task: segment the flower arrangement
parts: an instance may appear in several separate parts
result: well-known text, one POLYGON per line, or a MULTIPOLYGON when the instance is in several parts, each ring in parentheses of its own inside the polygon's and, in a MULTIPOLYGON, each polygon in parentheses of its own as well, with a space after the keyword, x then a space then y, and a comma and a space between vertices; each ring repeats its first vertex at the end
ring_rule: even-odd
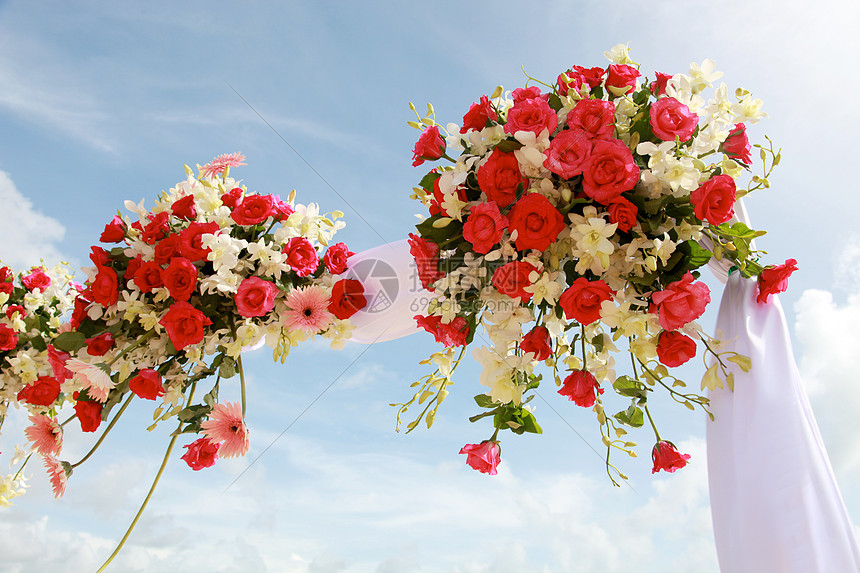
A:
POLYGON ((781 158, 771 142, 759 148, 761 175, 752 175, 745 187, 739 182, 759 161, 752 155, 746 127, 765 117, 761 101, 742 88, 730 94, 725 83, 705 94, 722 75, 710 60, 674 75, 657 72, 653 81, 644 78, 623 44, 605 53, 611 63, 605 68, 575 66, 561 74, 553 85, 541 82, 506 93, 500 87, 471 106, 461 124, 437 125, 432 105, 410 125, 423 131, 414 149, 414 167, 429 161, 448 161, 427 173, 411 195, 429 211, 409 240, 422 285, 431 293, 428 313, 414 318, 445 347, 425 361, 436 369, 418 381, 412 399, 398 405, 397 426, 411 406, 424 406, 406 428, 411 432, 423 418, 430 427, 466 348, 479 337, 482 343, 472 352, 482 369, 479 382, 488 389, 474 398, 483 411, 470 419, 492 418, 492 437, 461 449, 469 466, 493 475, 500 460, 499 431, 542 433, 529 403, 543 378, 534 370, 541 361, 550 369, 559 394, 594 412, 601 432, 609 478, 626 477, 609 460, 614 449, 636 456, 627 430, 649 424, 654 432, 653 471, 676 471, 690 459, 660 435, 647 403, 653 392, 662 391, 687 409, 701 408, 709 414, 707 397, 690 390, 672 369, 700 355, 711 360, 700 389, 734 385, 728 361, 746 370, 750 359, 725 350, 696 323, 711 300, 709 289, 699 278, 699 269, 713 259, 729 261, 735 271, 760 281, 759 303, 785 288, 797 261, 763 268, 751 240, 765 233, 733 220, 735 200, 770 184, 768 178, 781 158), (615 357, 620 350, 629 353, 629 370, 623 375, 615 357), (619 411, 610 410, 608 388, 622 401, 619 411))
POLYGON ((242 350, 265 344, 272 348, 274 359, 284 361, 291 348, 316 334, 328 338, 335 349, 341 347, 351 333, 350 317, 367 304, 359 280, 340 278, 352 253, 344 243, 331 244, 333 235, 344 226, 339 211, 321 215, 316 205, 294 204, 295 191, 286 199, 252 192, 229 176, 230 168, 244 165, 241 154, 222 155, 200 169, 197 176, 186 166, 186 179, 159 197, 151 210, 127 200, 126 207, 135 217, 117 215, 106 226, 99 240, 112 248, 92 246, 86 284, 77 286, 63 270, 34 269, 15 278, 8 266, 0 269, 0 423, 10 405, 28 410, 32 424, 25 432, 30 447, 18 449, 21 468, 0 483, 0 505, 23 492, 22 468, 34 454, 42 458, 57 497, 61 496, 74 469, 89 458, 134 400, 154 403, 153 426, 172 420, 176 425, 161 470, 179 437, 200 436, 186 445, 182 458, 193 471, 212 466, 219 458, 245 455, 249 448, 242 350), (82 432, 102 432, 91 451, 77 462, 61 461, 63 433, 76 424, 82 432), (224 381, 239 375, 238 401, 223 401, 224 381))

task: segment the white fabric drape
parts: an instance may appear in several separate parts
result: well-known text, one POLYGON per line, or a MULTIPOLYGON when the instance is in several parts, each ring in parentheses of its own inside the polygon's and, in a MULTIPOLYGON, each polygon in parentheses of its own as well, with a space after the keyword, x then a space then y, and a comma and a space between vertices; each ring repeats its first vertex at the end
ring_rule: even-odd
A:
POLYGON ((711 408, 716 420, 707 424, 708 464, 711 504, 715 538, 721 571, 727 573, 860 573, 860 555, 852 524, 844 505, 794 360, 784 313, 775 296, 766 304, 756 303, 757 285, 755 279, 745 279, 736 273, 730 277, 722 298, 717 325, 719 337, 728 342, 727 348, 752 358, 752 370, 746 374, 735 368, 734 393, 726 388, 710 392, 711 408))

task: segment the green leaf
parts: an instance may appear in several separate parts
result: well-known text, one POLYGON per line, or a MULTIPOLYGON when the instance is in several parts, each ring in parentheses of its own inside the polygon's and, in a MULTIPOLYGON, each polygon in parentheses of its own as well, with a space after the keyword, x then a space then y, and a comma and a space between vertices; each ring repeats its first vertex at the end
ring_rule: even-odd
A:
POLYGON ((437 179, 441 177, 441 174, 431 171, 424 176, 421 180, 419 185, 428 192, 432 194, 434 188, 434 184, 437 179))
POLYGON ((697 241, 689 240, 682 243, 679 248, 686 256, 684 267, 684 271, 694 270, 708 263, 714 254, 711 251, 700 246, 697 241))
POLYGON ((60 334, 54 339, 53 344, 57 349, 68 352, 73 353, 82 348, 86 345, 86 337, 83 333, 77 332, 65 332, 60 334))
POLYGON ((492 401, 492 398, 488 395, 485 394, 475 395, 474 399, 477 405, 482 408, 491 408, 497 405, 492 401))
POLYGON ((514 139, 506 139, 496 144, 496 149, 502 152, 512 152, 519 149, 523 147, 522 143, 514 139))
POLYGON ((613 387, 617 393, 623 396, 634 398, 647 399, 648 390, 643 386, 643 384, 628 376, 619 376, 613 384, 613 387))
POLYGON ((602 333, 596 336, 591 340, 591 344, 595 349, 596 353, 602 352, 604 345, 604 334, 602 333))
POLYGON ((178 419, 182 422, 191 422, 208 414, 213 409, 208 406, 202 405, 194 405, 186 408, 179 412, 178 419))
POLYGON ((642 410, 634 405, 631 405, 631 407, 624 411, 619 412, 614 415, 614 418, 623 424, 632 427, 637 428, 644 425, 644 418, 642 410))
POLYGON ((542 434, 542 429, 537 422, 536 419, 532 413, 524 409, 522 418, 523 422, 523 428, 525 432, 540 434, 542 434))
POLYGON ((236 373, 235 362, 230 358, 225 356, 224 360, 221 363, 219 369, 219 374, 221 378, 227 379, 233 377, 236 373))

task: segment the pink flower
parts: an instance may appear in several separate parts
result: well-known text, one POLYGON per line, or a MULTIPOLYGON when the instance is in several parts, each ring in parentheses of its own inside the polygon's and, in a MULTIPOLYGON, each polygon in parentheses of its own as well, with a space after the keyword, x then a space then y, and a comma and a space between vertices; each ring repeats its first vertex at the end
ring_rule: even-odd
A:
POLYGON ((330 246, 327 250, 323 258, 324 263, 328 271, 332 274, 341 274, 347 270, 347 263, 349 258, 356 253, 351 252, 345 243, 340 242, 330 246))
POLYGON ((87 389, 87 393, 92 399, 102 403, 106 402, 109 392, 116 386, 109 374, 100 368, 77 359, 71 359, 66 362, 66 368, 75 374, 74 378, 83 383, 83 389, 87 389))
POLYGON ((204 434, 212 443, 220 443, 219 455, 226 458, 245 455, 249 448, 249 432, 244 422, 240 402, 233 403, 215 404, 208 420, 200 424, 204 434))
POLYGON ((42 291, 51 284, 51 280, 49 276, 45 274, 44 269, 45 268, 40 267, 36 268, 33 268, 29 274, 21 277, 21 281, 25 288, 30 291, 42 291))
POLYGON ((319 332, 331 324, 333 316, 328 309, 330 300, 324 290, 316 286, 309 286, 291 290, 286 301, 289 308, 283 315, 284 324, 291 330, 302 330, 310 335, 319 332))
POLYGON ((238 313, 244 317, 254 317, 263 316, 269 313, 274 307, 276 297, 279 291, 276 285, 259 277, 254 276, 244 279, 238 288, 234 298, 238 313))
POLYGON ((658 313, 660 325, 666 330, 674 331, 695 320, 703 314, 710 301, 710 290, 704 283, 694 282, 694 278, 689 271, 681 280, 672 283, 663 290, 652 294, 652 306, 650 311, 658 313))
POLYGON ((751 149, 744 122, 735 125, 721 146, 721 150, 728 156, 746 165, 752 164, 751 149))
POLYGON ((590 407, 594 406, 598 395, 604 393, 604 389, 600 387, 594 375, 587 371, 581 370, 576 370, 567 376, 558 392, 560 395, 565 396, 579 406, 584 407, 590 407))
POLYGON ((218 460, 218 454, 221 444, 212 442, 207 438, 201 438, 183 447, 189 449, 180 459, 184 460, 192 470, 198 471, 204 468, 211 467, 218 460))
POLYGON ((766 303, 770 295, 783 292, 788 288, 788 280, 791 274, 798 269, 796 259, 788 259, 784 264, 775 266, 770 266, 761 271, 759 278, 759 292, 757 299, 757 303, 766 303))
POLYGON ((686 105, 671 97, 665 97, 656 101, 650 108, 650 124, 655 135, 664 141, 675 141, 676 137, 682 142, 689 140, 698 124, 698 115, 691 112, 686 105))
POLYGON ((463 238, 471 244, 475 252, 486 254, 500 241, 509 223, 508 218, 501 214, 496 202, 490 201, 472 207, 469 215, 463 227, 463 238))
POLYGON ((467 455, 466 464, 482 473, 493 475, 497 474, 497 467, 500 462, 500 455, 501 449, 499 443, 495 441, 485 441, 478 444, 469 444, 462 447, 459 453, 467 455))
POLYGON ((26 428, 25 433, 27 440, 33 443, 33 449, 40 454, 44 456, 54 456, 59 454, 62 446, 62 429, 55 419, 44 415, 32 415, 28 418, 33 425, 26 428))
POLYGON ((305 237, 292 237, 283 247, 281 251, 287 255, 286 264, 301 277, 305 277, 314 273, 317 269, 319 265, 319 256, 312 244, 305 237))
POLYGON ((229 154, 224 154, 214 158, 211 162, 199 169, 202 176, 210 178, 217 176, 223 173, 226 168, 246 165, 243 161, 245 160, 245 156, 241 154, 241 152, 229 154))
POLYGON ((544 153, 547 159, 544 164, 546 168, 565 179, 569 179, 582 173, 584 165, 590 155, 592 147, 592 140, 583 131, 567 129, 560 132, 551 142, 549 147, 544 153))
POLYGON ((689 454, 680 454, 672 443, 667 441, 660 441, 654 447, 652 451, 652 460, 654 464, 652 474, 662 470, 671 473, 686 466, 688 461, 691 457, 689 454))
POLYGON ((538 136, 545 130, 551 134, 556 128, 558 124, 558 114, 541 98, 528 98, 519 101, 509 110, 504 128, 505 133, 514 134, 519 131, 529 131, 538 136))
POLYGON ((437 342, 447 347, 466 346, 468 337, 470 333, 470 329, 465 318, 457 316, 449 323, 443 323, 441 317, 437 316, 428 316, 416 315, 414 319, 419 327, 434 335, 437 342))
POLYGON ((424 163, 425 160, 435 160, 441 158, 444 154, 446 150, 446 144, 439 131, 438 127, 434 125, 425 130, 421 135, 416 143, 413 152, 413 166, 418 166, 424 163))
POLYGON ((642 74, 635 68, 625 64, 611 64, 607 69, 606 84, 607 88, 612 87, 619 91, 627 92, 636 87, 636 79, 642 74))
POLYGON ((734 179, 725 173, 713 177, 708 180, 690 194, 690 200, 694 207, 694 214, 701 220, 706 220, 714 225, 718 225, 727 221, 733 216, 736 197, 736 185, 734 179))
POLYGON ((615 106, 612 102, 596 99, 585 99, 579 101, 567 116, 567 123, 571 130, 580 137, 609 140, 614 139, 615 123, 615 106))
POLYGON ((67 463, 59 461, 53 456, 43 456, 43 463, 46 467, 55 497, 56 498, 62 497, 65 491, 68 476, 71 472, 71 468, 69 465, 68 474, 66 469, 67 463))
POLYGON ((636 164, 631 151, 621 140, 597 140, 594 144, 589 157, 583 166, 583 190, 587 196, 604 205, 608 204, 625 191, 633 189, 640 178, 640 169, 636 164))

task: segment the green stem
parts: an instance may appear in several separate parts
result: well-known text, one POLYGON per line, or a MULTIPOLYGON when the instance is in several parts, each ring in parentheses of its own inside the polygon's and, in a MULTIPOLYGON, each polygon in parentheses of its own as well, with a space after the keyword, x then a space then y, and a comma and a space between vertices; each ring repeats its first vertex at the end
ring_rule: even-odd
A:
POLYGON ((81 460, 71 466, 73 469, 83 463, 94 453, 104 440, 128 406, 134 397, 134 393, 130 393, 127 399, 123 404, 118 412, 113 418, 97 441, 85 456, 81 460))
POLYGON ((582 338, 582 342, 581 342, 583 357, 583 366, 582 370, 587 370, 586 342, 586 337, 585 326, 581 324, 582 338))
POLYGON ((240 387, 241 397, 242 413, 244 419, 246 410, 246 387, 241 352, 237 358, 236 365, 237 363, 240 379, 240 387))
POLYGON ((25 467, 32 456, 34 454, 30 453, 25 460, 21 466, 15 474, 12 481, 16 480, 25 467))
POLYGON ((124 349, 115 357, 106 364, 109 367, 113 365, 119 359, 138 347, 151 338, 155 335, 155 331, 153 330, 147 332, 140 336, 136 342, 130 346, 124 349))
POLYGON ((657 429, 649 410, 647 404, 642 406, 646 413, 647 417, 654 432, 658 443, 662 441, 662 440, 657 429))
MULTIPOLYGON (((181 429, 182 422, 180 422, 177 432, 172 436, 167 448, 164 458, 148 493, 128 529, 113 552, 100 568, 98 569, 97 573, 102 573, 119 553, 132 532, 143 513, 158 484, 172 452, 172 450, 179 435, 178 431, 181 429)), ((191 404, 196 386, 196 381, 192 386, 186 403, 186 407, 191 404)))

